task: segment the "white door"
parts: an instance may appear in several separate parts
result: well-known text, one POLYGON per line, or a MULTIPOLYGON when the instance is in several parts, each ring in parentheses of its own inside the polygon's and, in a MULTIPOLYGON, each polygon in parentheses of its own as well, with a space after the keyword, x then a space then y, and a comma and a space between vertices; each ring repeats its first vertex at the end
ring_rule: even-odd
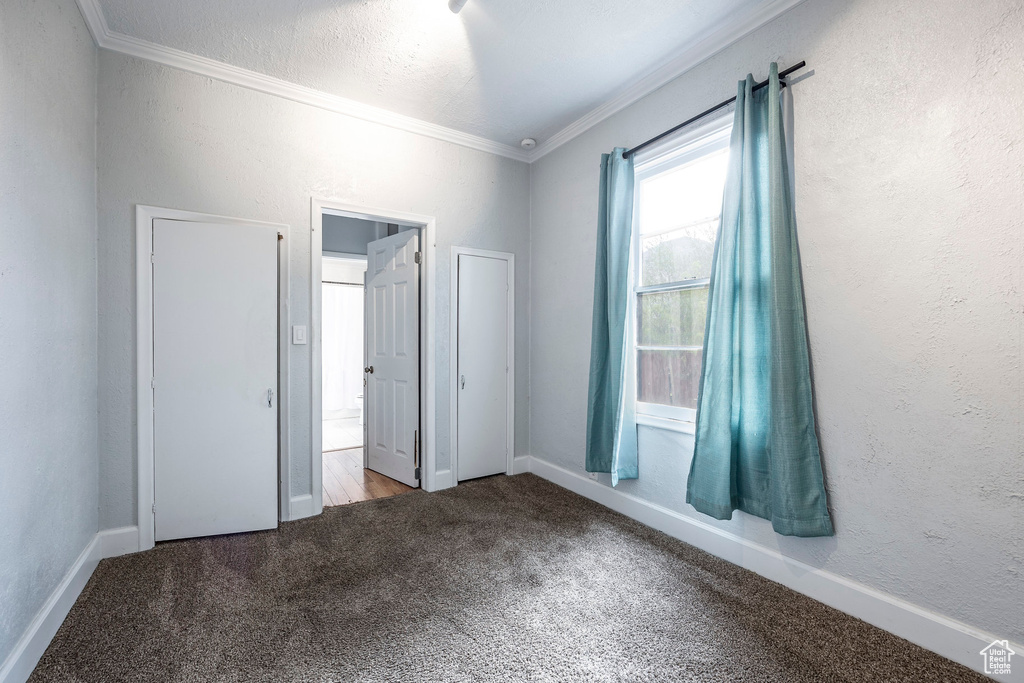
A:
POLYGON ((460 254, 458 260, 457 411, 457 471, 458 481, 507 472, 508 444, 508 389, 509 385, 508 328, 509 311, 508 306, 509 262, 501 259, 460 254))
POLYGON ((366 353, 367 357, 365 402, 367 467, 410 486, 418 486, 419 380, 419 267, 416 261, 419 241, 418 231, 410 230, 369 243, 365 313, 366 353))
POLYGON ((156 541, 274 528, 277 524, 278 494, 277 442, 278 438, 277 363, 278 235, 274 228, 153 220, 155 535, 156 541))

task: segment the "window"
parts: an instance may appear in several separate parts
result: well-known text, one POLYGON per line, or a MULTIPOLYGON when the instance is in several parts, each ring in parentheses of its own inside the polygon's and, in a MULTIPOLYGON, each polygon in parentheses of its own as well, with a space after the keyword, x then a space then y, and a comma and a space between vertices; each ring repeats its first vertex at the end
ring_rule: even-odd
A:
POLYGON ((638 422, 691 430, 695 419, 700 376, 709 280, 728 164, 731 117, 726 117, 674 144, 672 148, 637 160, 635 192, 635 317, 638 422))

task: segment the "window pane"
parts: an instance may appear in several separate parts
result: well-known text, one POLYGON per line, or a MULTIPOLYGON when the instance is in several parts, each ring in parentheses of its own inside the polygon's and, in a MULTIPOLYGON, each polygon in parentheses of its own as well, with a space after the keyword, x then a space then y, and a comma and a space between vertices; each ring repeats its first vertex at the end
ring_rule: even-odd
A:
POLYGON ((708 296, 707 286, 698 288, 643 294, 639 295, 637 305, 638 332, 637 337, 640 346, 702 346, 705 325, 708 296))
POLYGON ((718 217, 695 225, 641 238, 641 286, 646 286, 678 282, 689 279, 701 279, 710 277, 714 248, 719 222, 718 217))
POLYGON ((698 350, 687 351, 671 350, 640 350, 638 354, 638 401, 696 409, 700 377, 702 352, 698 350))
POLYGON ((650 235, 712 219, 720 214, 728 162, 728 149, 723 149, 641 182, 639 215, 641 235, 650 235))

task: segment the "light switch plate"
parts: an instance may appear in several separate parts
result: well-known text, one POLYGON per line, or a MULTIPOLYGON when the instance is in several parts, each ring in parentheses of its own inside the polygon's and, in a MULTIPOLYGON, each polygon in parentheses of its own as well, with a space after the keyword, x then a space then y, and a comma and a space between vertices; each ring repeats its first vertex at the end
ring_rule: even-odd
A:
POLYGON ((292 343, 295 345, 303 345, 307 344, 307 328, 303 325, 296 325, 292 327, 293 335, 292 343))

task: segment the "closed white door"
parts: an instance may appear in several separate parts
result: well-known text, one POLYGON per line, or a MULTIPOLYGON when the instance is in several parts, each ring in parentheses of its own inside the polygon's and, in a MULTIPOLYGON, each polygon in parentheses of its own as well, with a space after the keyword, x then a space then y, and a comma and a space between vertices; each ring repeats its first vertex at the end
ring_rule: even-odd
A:
POLYGON ((416 262, 419 242, 417 230, 410 230, 369 243, 365 311, 366 348, 367 364, 364 372, 367 381, 365 402, 366 430, 366 465, 371 469, 413 487, 419 485, 418 439, 419 429, 419 267, 416 262))
POLYGON ((278 235, 274 228, 155 220, 153 226, 155 533, 156 541, 274 528, 277 524, 277 464, 278 410, 277 361, 278 235))
POLYGON ((458 260, 457 410, 457 474, 460 481, 507 471, 508 447, 508 402, 509 386, 508 327, 509 313, 508 306, 509 262, 501 259, 460 254, 458 260))

